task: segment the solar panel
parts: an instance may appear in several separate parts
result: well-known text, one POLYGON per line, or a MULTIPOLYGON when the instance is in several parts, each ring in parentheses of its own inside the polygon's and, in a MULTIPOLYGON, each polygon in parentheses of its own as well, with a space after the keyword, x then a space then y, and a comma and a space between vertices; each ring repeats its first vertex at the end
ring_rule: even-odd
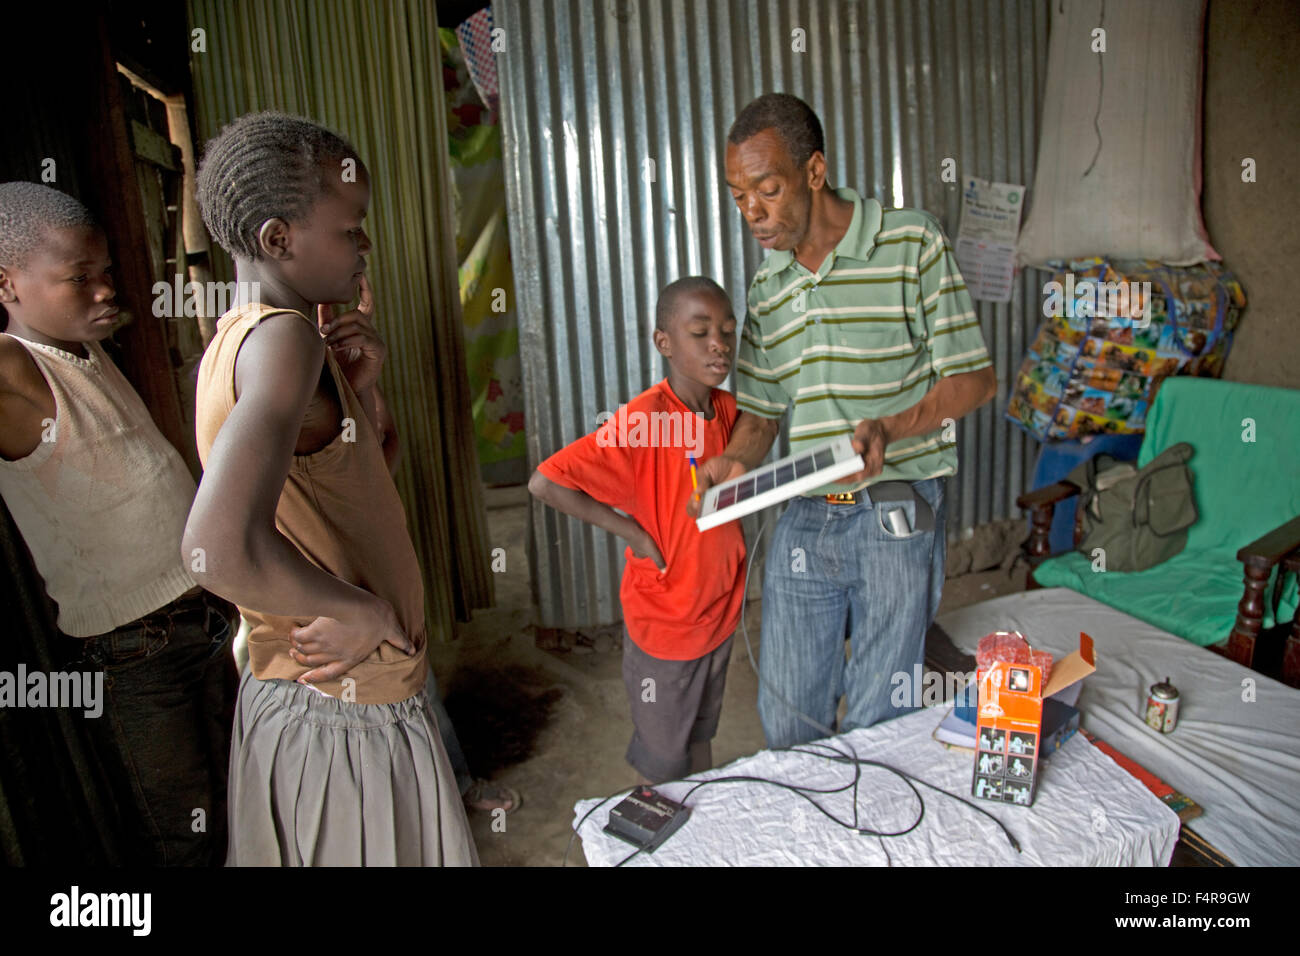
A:
POLYGON ((700 516, 696 519, 699 530, 704 531, 820 487, 861 470, 863 458, 853 450, 849 435, 844 435, 804 449, 770 464, 762 466, 728 482, 712 487, 705 493, 700 516))

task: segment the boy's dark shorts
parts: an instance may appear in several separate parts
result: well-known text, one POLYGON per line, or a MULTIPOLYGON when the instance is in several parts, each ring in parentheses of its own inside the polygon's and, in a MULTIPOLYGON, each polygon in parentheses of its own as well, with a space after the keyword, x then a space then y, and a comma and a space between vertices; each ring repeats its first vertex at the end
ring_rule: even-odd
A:
POLYGON ((692 743, 711 740, 716 732, 722 706, 726 675, 734 635, 704 657, 686 661, 664 660, 650 656, 640 649, 624 630, 622 671, 630 705, 634 731, 626 755, 627 762, 648 780, 657 783, 680 778, 688 773, 690 765, 689 748, 692 743))

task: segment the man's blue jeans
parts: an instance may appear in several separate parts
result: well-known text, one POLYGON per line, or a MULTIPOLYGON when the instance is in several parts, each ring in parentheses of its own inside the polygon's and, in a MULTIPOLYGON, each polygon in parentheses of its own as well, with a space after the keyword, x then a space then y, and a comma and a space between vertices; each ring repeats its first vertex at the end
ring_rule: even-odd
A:
POLYGON ((830 504, 822 498, 794 498, 776 526, 765 566, 758 708, 769 748, 787 747, 825 736, 800 718, 781 698, 827 728, 832 728, 840 695, 847 695, 847 712, 840 732, 866 727, 911 711, 912 693, 905 708, 891 704, 891 676, 902 671, 912 681, 913 668, 922 662, 925 635, 939 605, 945 573, 945 479, 937 478, 913 483, 913 488, 934 508, 935 528, 900 539, 881 524, 880 512, 903 506, 911 528, 917 525, 914 504, 830 504), (851 647, 849 661, 845 661, 845 638, 851 647))

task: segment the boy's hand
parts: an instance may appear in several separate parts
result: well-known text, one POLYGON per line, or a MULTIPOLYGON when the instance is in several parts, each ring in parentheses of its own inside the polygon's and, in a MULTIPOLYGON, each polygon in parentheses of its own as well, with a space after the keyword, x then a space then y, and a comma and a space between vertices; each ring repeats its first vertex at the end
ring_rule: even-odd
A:
POLYGON ((332 305, 318 304, 318 328, 354 392, 359 394, 376 383, 386 357, 386 345, 373 327, 374 300, 366 275, 360 277, 360 297, 357 307, 336 317, 332 305))
POLYGON ((693 520, 699 516, 704 495, 709 488, 741 476, 748 470, 743 462, 725 455, 717 455, 703 462, 697 469, 698 489, 688 498, 687 513, 693 520))
POLYGON ((639 558, 650 558, 662 573, 666 571, 667 567, 661 553, 650 534, 641 528, 639 533, 627 541, 635 556, 639 558))
POLYGON ((415 649, 398 624, 396 613, 386 601, 376 599, 376 604, 355 623, 347 623, 331 618, 319 617, 307 625, 290 631, 290 657, 301 665, 312 668, 298 679, 300 683, 314 683, 339 679, 385 641, 411 655, 415 649))

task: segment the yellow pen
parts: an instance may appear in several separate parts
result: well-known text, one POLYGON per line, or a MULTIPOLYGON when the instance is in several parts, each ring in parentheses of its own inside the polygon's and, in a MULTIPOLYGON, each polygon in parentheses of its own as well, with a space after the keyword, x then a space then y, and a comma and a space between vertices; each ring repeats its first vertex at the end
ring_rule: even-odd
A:
POLYGON ((694 496, 695 500, 699 500, 697 475, 696 468, 696 460, 694 456, 689 456, 690 467, 693 490, 696 492, 694 496))

